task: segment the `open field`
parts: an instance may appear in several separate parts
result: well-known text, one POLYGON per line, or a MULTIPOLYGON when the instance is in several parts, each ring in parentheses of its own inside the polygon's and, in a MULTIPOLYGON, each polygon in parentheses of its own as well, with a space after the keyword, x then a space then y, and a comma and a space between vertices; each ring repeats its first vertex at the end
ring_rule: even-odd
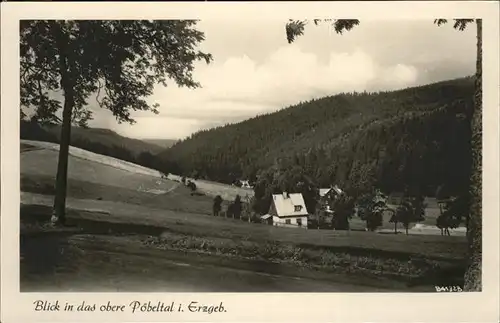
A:
MULTIPOLYGON (((441 259, 462 259, 466 252, 466 242, 464 237, 458 237, 411 235, 378 234, 374 232, 370 232, 319 230, 299 230, 291 228, 279 228, 262 224, 250 224, 241 221, 185 212, 151 208, 119 202, 88 200, 69 198, 67 202, 68 207, 77 210, 100 211, 100 213, 85 212, 78 216, 87 220, 150 226, 156 228, 155 232, 169 231, 177 233, 202 237, 212 237, 227 238, 238 241, 275 241, 304 247, 335 248, 340 251, 345 250, 362 254, 371 253, 386 254, 391 257, 407 257, 411 256, 441 259)), ((22 204, 45 206, 49 208, 52 204, 52 197, 27 193, 22 193, 21 200, 22 204)), ((50 209, 43 211, 34 212, 46 217, 50 216, 50 209)))
MULTIPOLYGON (((144 190, 159 194, 169 192, 174 186, 178 186, 181 180, 180 176, 169 174, 167 179, 161 179, 161 173, 157 171, 111 157, 97 154, 74 147, 70 147, 70 157, 68 173, 71 179, 85 181, 99 184, 103 183, 108 186, 112 186, 138 190, 144 190)), ((21 174, 55 176, 56 175, 59 144, 36 141, 21 140, 21 174)), ((233 200, 239 194, 242 198, 253 196, 253 190, 241 188, 219 183, 202 180, 195 180, 198 191, 212 197, 219 195, 225 200, 233 200)))
MULTIPOLYGON (((164 180, 138 168, 137 172, 131 167, 125 167, 122 165, 107 164, 102 162, 85 158, 78 156, 70 155, 69 160, 68 169, 69 179, 98 184, 104 183, 107 187, 116 187, 125 188, 133 190, 154 190, 167 191, 178 184, 174 181, 164 180)), ((56 151, 49 149, 40 149, 23 152, 21 155, 20 166, 21 164, 21 174, 29 176, 33 175, 38 176, 53 177, 54 179, 57 172, 58 154, 56 151)))
MULTIPOLYGON (((103 184, 93 183, 81 180, 68 179, 68 196, 77 199, 114 202, 119 202, 166 210, 208 215, 212 214, 212 206, 213 202, 211 197, 203 196, 191 196, 188 188, 178 183, 167 192, 162 194, 156 194, 120 187, 113 187, 103 184)), ((53 196, 55 192, 55 176, 39 175, 21 174, 21 191, 50 196, 53 196)), ((228 204, 227 200, 224 205, 228 204)))
MULTIPOLYGON (((78 159, 99 163, 105 165, 111 166, 116 169, 124 170, 138 174, 151 175, 149 176, 159 177, 162 175, 157 171, 138 165, 115 158, 98 154, 82 149, 70 146, 69 151, 70 156, 80 158, 78 159)), ((58 156, 57 152, 59 151, 59 144, 47 142, 26 140, 21 140, 21 146, 26 145, 43 149, 49 151, 44 153, 48 156, 53 155, 58 156)), ((21 164, 22 168, 23 164, 21 164)))
MULTIPOLYGON (((199 180, 188 179, 195 182, 198 190, 210 196, 214 196, 219 195, 225 200, 235 200, 236 195, 240 195, 243 199, 252 197, 254 194, 253 190, 224 184, 210 181, 203 180, 199 180)), ((167 178, 176 181, 180 181, 182 177, 174 174, 169 174, 167 178)))

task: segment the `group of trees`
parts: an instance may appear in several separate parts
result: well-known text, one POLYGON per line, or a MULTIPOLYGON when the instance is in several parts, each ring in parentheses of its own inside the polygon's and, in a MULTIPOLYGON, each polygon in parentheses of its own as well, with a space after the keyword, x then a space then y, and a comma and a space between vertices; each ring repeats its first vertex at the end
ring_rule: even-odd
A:
POLYGON ((420 195, 415 196, 405 195, 395 210, 389 205, 387 195, 383 193, 378 189, 373 189, 355 198, 346 194, 342 194, 330 202, 331 208, 334 214, 333 219, 333 227, 336 229, 349 229, 349 220, 355 215, 366 222, 366 229, 370 231, 375 231, 378 227, 382 226, 385 213, 391 213, 392 215, 389 222, 394 224, 395 233, 397 233, 397 223, 403 224, 407 234, 411 223, 419 222, 425 220, 425 211, 426 205, 424 202, 424 197, 420 195))
POLYGON ((468 226, 470 215, 468 211, 470 208, 470 198, 468 194, 464 194, 457 196, 451 196, 448 191, 444 186, 440 186, 436 193, 436 198, 439 205, 440 214, 436 221, 436 226, 441 229, 441 234, 450 235, 449 229, 455 229, 464 221, 467 228, 468 226))
POLYGON ((228 204, 225 211, 222 210, 222 205, 224 201, 220 195, 217 195, 213 200, 213 216, 223 216, 227 218, 238 219, 242 220, 246 218, 250 223, 253 219, 253 213, 251 210, 250 205, 253 201, 242 201, 241 195, 236 195, 234 200, 228 204))
POLYGON ((424 202, 424 197, 422 196, 413 197, 405 196, 400 204, 395 211, 390 220, 391 223, 394 223, 395 229, 395 233, 397 233, 397 223, 401 223, 404 227, 407 235, 408 234, 408 230, 411 223, 420 222, 425 220, 425 208, 428 206, 424 202))
POLYGON ((374 231, 383 224, 383 214, 387 209, 387 196, 377 189, 372 189, 371 191, 361 194, 357 200, 357 214, 362 220, 366 221, 366 228, 371 231, 374 231))

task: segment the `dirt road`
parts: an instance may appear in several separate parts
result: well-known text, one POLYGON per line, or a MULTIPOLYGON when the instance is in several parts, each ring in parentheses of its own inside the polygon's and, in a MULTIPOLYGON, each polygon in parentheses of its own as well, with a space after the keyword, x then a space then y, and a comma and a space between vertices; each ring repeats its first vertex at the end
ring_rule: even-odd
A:
POLYGON ((74 234, 44 234, 38 235, 23 236, 21 240, 21 291, 26 292, 34 291, 67 292, 385 292, 390 292, 394 290, 303 278, 281 273, 280 265, 276 265, 272 268, 258 263, 242 264, 241 268, 250 267, 247 271, 223 266, 215 257, 205 257, 181 252, 158 250, 142 247, 129 237, 114 237, 74 234))

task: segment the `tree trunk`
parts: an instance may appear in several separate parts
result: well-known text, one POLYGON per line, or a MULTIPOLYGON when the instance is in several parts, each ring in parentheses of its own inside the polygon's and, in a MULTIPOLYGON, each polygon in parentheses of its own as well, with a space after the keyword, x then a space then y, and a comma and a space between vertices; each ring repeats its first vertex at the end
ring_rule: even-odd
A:
POLYGON ((397 222, 394 222, 394 233, 397 234, 397 222))
POLYGON ((470 192, 470 203, 471 201, 470 217, 468 223, 467 236, 469 248, 469 263, 464 278, 464 291, 481 291, 482 289, 482 193, 482 19, 476 19, 477 31, 477 48, 475 97, 474 110, 471 126, 472 137, 471 141, 472 157, 471 183, 470 192))
POLYGON ((54 22, 52 27, 57 36, 57 44, 59 48, 59 62, 61 73, 61 86, 64 92, 64 102, 60 144, 58 159, 58 163, 53 211, 52 220, 53 224, 57 222, 64 225, 66 220, 65 214, 67 185, 68 159, 71 134, 72 111, 75 103, 73 85, 67 59, 67 49, 68 41, 60 27, 54 22))
MULTIPOLYGON (((58 164, 56 180, 56 188, 53 213, 53 222, 58 222, 65 225, 65 209, 66 203, 67 183, 68 161, 69 149, 71 134, 71 123, 72 111, 74 103, 73 96, 65 91, 65 97, 63 113, 63 119, 62 123, 60 145, 58 159, 58 164)), ((71 90, 67 92, 73 92, 71 90)))

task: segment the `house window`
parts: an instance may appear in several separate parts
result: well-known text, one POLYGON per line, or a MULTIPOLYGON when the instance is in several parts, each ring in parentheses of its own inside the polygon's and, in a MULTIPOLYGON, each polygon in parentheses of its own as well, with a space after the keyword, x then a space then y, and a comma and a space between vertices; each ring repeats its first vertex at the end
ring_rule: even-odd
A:
POLYGON ((291 220, 290 219, 286 219, 285 222, 285 224, 291 224, 291 220))
POLYGON ((299 217, 296 221, 298 226, 302 226, 302 219, 300 218, 299 217))
POLYGON ((298 205, 296 205, 295 208, 295 212, 300 212, 302 208, 302 206, 298 205))

